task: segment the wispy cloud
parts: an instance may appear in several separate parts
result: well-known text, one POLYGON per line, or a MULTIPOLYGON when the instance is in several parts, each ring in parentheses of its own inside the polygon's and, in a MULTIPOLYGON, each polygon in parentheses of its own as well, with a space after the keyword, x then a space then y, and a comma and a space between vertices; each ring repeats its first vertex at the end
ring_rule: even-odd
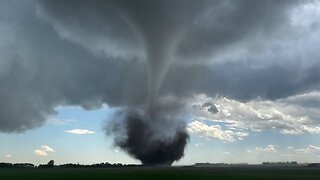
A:
POLYGON ((38 149, 37 149, 34 151, 36 155, 41 156, 48 156, 49 153, 56 152, 52 149, 54 148, 52 148, 47 145, 43 145, 38 149))
POLYGON ((308 145, 306 148, 298 149, 295 150, 296 153, 301 154, 320 154, 320 147, 312 145, 308 145))
POLYGON ((84 129, 74 129, 72 130, 66 130, 65 132, 67 133, 81 135, 94 134, 95 132, 90 130, 84 129))
POLYGON ((10 154, 6 154, 5 157, 7 158, 11 158, 13 156, 10 154))
POLYGON ((277 152, 276 147, 278 145, 268 145, 265 147, 256 147, 253 149, 247 149, 246 152, 247 154, 260 153, 266 153, 277 152))
POLYGON ((264 148, 262 147, 256 147, 255 150, 257 152, 277 152, 276 147, 275 149, 276 145, 268 145, 268 146, 264 148))
POLYGON ((194 146, 197 147, 203 146, 203 143, 195 143, 194 146))
POLYGON ((48 124, 57 125, 65 125, 71 123, 77 122, 77 120, 73 119, 65 119, 53 118, 49 118, 47 121, 48 124))

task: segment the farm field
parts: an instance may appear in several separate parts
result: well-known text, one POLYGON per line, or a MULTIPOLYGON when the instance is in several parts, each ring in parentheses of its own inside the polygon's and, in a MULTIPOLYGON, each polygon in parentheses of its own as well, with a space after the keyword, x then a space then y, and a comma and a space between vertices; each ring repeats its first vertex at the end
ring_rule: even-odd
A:
POLYGON ((226 180, 243 179, 247 180, 254 179, 263 179, 268 180, 272 179, 283 180, 297 180, 301 179, 316 180, 320 179, 320 168, 290 167, 284 167, 280 168, 270 167, 165 167, 123 167, 121 168, 102 168, 98 169, 90 168, 64 169, 66 168, 42 169, 0 169, 0 179, 3 180, 55 180, 74 179, 78 180, 91 179, 132 179, 162 179, 166 180, 171 179, 219 179, 226 180))

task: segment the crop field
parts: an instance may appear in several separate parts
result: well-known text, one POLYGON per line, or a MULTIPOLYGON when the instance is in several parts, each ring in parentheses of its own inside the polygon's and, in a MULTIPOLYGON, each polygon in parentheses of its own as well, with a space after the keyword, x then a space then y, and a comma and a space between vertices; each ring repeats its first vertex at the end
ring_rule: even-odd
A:
POLYGON ((18 180, 57 180, 70 179, 81 180, 88 179, 92 180, 97 179, 152 179, 166 180, 171 179, 218 179, 227 180, 242 179, 246 180, 255 179, 263 179, 268 180, 272 179, 285 180, 297 180, 301 179, 306 180, 320 180, 320 168, 304 168, 300 167, 280 168, 271 168, 261 167, 257 168, 247 167, 214 167, 210 168, 194 167, 173 167, 169 168, 157 167, 123 167, 121 168, 86 168, 68 169, 64 168, 42 169, 0 169, 0 180, 12 180, 10 179, 18 180))

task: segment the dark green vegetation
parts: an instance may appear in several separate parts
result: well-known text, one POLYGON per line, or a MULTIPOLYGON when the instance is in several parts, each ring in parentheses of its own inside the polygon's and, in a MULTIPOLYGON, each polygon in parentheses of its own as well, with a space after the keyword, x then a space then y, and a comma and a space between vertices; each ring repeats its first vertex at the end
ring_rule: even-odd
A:
POLYGON ((272 179, 285 180, 287 179, 294 180, 302 179, 307 180, 320 179, 320 168, 296 167, 281 168, 247 167, 218 167, 214 168, 186 167, 156 168, 148 167, 123 167, 121 168, 111 168, 89 169, 85 168, 71 169, 60 169, 56 168, 50 169, 0 169, 0 180, 7 180, 15 179, 20 180, 53 180, 74 179, 78 180, 87 179, 100 179, 155 179, 163 180, 174 179, 216 179, 229 180, 241 179, 250 180, 263 179, 268 180, 272 179))

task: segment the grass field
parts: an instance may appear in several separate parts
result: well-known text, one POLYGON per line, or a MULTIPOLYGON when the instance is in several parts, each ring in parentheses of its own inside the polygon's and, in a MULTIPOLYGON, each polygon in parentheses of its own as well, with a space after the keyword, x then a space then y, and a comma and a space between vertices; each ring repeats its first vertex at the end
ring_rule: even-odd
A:
POLYGON ((69 179, 82 180, 86 179, 90 180, 113 179, 159 179, 163 180, 174 179, 214 179, 229 180, 242 179, 246 180, 261 179, 296 180, 300 179, 307 180, 320 180, 320 168, 298 168, 300 167, 292 168, 263 168, 241 167, 222 168, 224 167, 210 168, 179 167, 163 168, 139 167, 133 167, 131 168, 116 168, 94 169, 0 169, 0 180, 58 180, 69 179))

